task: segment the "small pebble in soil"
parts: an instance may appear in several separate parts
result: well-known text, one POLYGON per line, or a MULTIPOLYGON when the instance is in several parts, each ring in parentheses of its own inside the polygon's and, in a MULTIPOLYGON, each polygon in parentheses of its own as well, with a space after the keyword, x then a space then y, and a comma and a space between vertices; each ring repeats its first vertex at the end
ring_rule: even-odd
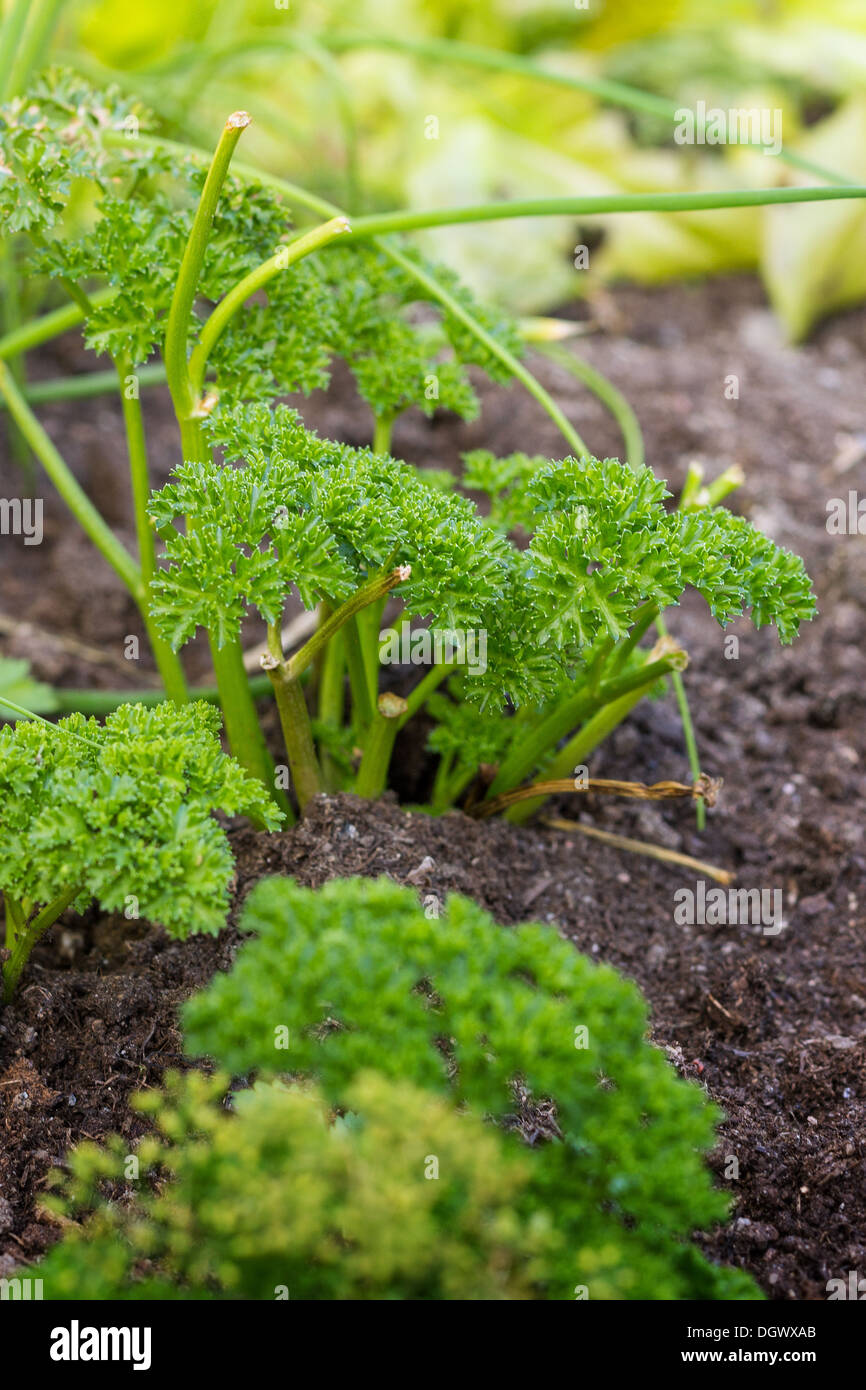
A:
POLYGON ((414 869, 406 874, 406 881, 416 886, 420 886, 429 883, 431 875, 435 869, 435 862, 429 855, 424 857, 419 865, 414 869))

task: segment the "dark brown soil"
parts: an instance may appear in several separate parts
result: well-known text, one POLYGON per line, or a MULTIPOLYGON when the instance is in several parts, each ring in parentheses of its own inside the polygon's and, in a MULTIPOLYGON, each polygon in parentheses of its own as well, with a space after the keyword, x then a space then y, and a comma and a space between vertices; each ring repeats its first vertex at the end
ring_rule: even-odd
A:
MULTIPOLYGON (((755 283, 735 279, 657 292, 624 290, 591 308, 599 323, 579 349, 627 392, 645 429, 648 462, 677 484, 691 458, 704 460, 710 474, 739 461, 749 477, 737 504, 778 541, 804 554, 818 590, 821 615, 791 649, 738 623, 739 658, 726 660, 723 636, 696 599, 670 615, 669 625, 692 654, 688 683, 706 770, 726 781, 703 838, 685 802, 645 807, 596 799, 558 808, 590 824, 678 849, 735 871, 738 887, 783 890, 786 927, 775 937, 749 926, 677 926, 674 893, 700 875, 609 848, 576 833, 404 814, 391 799, 375 806, 347 797, 319 801, 302 827, 272 838, 236 828, 239 894, 265 872, 289 872, 310 885, 337 874, 388 874, 427 893, 467 892, 505 924, 531 918, 554 922, 580 949, 616 965, 639 982, 652 1005, 653 1035, 682 1073, 704 1086, 728 1114, 712 1165, 737 1202, 733 1224, 703 1240, 712 1258, 749 1267, 772 1297, 823 1299, 828 1278, 866 1271, 866 906, 866 854, 863 831, 866 681, 863 537, 827 535, 827 499, 866 492, 865 310, 835 320, 803 351, 783 348, 755 283), (725 400, 725 377, 739 375, 740 400, 725 400)), ((33 1215, 45 1171, 80 1137, 136 1131, 127 1095, 179 1061, 176 1003, 231 960, 238 936, 173 943, 158 929, 115 924, 95 914, 71 920, 36 951, 17 1000, 0 1017, 0 1267, 39 1253, 56 1233, 33 1215)), ((148 672, 122 660, 123 637, 141 629, 122 593, 47 494, 44 546, 0 545, 0 651, 30 656, 39 677, 78 685, 143 685, 148 672), (60 644, 20 624, 23 620, 64 638, 60 644), (76 642, 92 646, 108 660, 97 662, 76 642)), ((485 392, 485 423, 468 426, 409 418, 398 426, 395 449, 418 462, 450 465, 469 446, 561 452, 555 432, 519 392, 485 392)), ((113 520, 124 515, 122 434, 112 405, 46 408, 42 417, 113 520)), ((675 707, 670 699, 642 706, 593 759, 592 775, 650 780, 688 776, 675 707)), ((541 372, 598 454, 620 452, 616 429, 595 402, 556 368, 541 372)), ((363 443, 367 424, 348 392, 309 403, 308 420, 338 436, 363 443)), ((147 404, 159 477, 171 467, 175 438, 160 394, 147 404)), ((406 746, 394 780, 404 797, 423 796, 425 763, 406 746)), ((0 496, 21 491, 8 463, 0 463, 0 496)), ((60 360, 45 360, 45 376, 69 369, 60 360)), ((189 669, 206 674, 203 652, 189 669)))

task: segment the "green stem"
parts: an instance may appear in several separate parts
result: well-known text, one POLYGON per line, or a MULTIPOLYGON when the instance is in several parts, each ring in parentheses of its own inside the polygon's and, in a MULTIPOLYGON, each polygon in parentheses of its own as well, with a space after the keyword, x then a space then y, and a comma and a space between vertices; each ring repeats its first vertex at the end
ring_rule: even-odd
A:
MULTIPOLYGON (((23 387, 22 394, 30 406, 60 401, 86 399, 111 393, 117 386, 117 370, 78 373, 71 377, 55 378, 29 383, 23 387)), ((139 388, 164 383, 166 379, 164 367, 159 365, 138 368, 136 373, 139 388)), ((0 400, 0 409, 4 408, 4 403, 0 400)))
POLYGON ((37 0, 36 4, 30 2, 30 18, 25 37, 16 57, 9 85, 9 95, 21 95, 26 89, 30 76, 44 65, 45 51, 49 44, 61 9, 66 0, 37 0))
MULTIPOLYGON (((693 781, 697 782, 701 776, 701 768, 699 751, 688 699, 681 673, 676 669, 672 674, 672 680, 685 741, 690 770, 693 781)), ((704 831, 706 823, 706 806, 702 797, 696 798, 696 819, 698 831, 704 831)), ((662 638, 667 636, 667 630, 663 617, 659 616, 656 620, 656 628, 662 638)))
MULTIPOLYGON (((130 360, 120 356, 115 362, 119 385, 125 430, 142 581, 148 593, 156 570, 155 539, 148 515, 150 486, 145 434, 137 381, 130 360)), ((177 703, 184 703, 189 699, 183 667, 178 656, 161 636, 145 602, 142 610, 153 654, 168 697, 177 703)))
POLYGON ((205 439, 202 419, 197 417, 191 417, 179 421, 180 428, 182 457, 185 462, 209 462, 212 456, 212 452, 205 439))
MULTIPOLYGON (((320 723, 336 730, 342 727, 344 712, 345 641, 344 632, 336 631, 325 648, 318 690, 318 716, 320 723)), ((334 790, 338 783, 337 769, 327 749, 323 748, 321 754, 323 779, 328 790, 334 790)))
POLYGON ((369 727, 374 717, 374 704, 372 700, 367 671, 357 619, 353 617, 344 627, 346 659, 349 678, 353 717, 364 731, 369 727))
POLYGON ((4 997, 6 1004, 10 1000, 21 974, 33 948, 41 937, 83 890, 80 886, 74 886, 63 891, 36 916, 23 930, 16 933, 11 957, 4 965, 2 971, 4 983, 4 997))
POLYGON ((449 780, 452 774, 457 752, 453 750, 441 756, 437 768, 431 795, 431 805, 434 811, 440 812, 452 803, 449 794, 449 780))
POLYGON ((350 236, 352 240, 367 239, 404 231, 522 218, 553 216, 585 217, 626 213, 708 211, 732 208, 833 201, 866 198, 866 185, 846 185, 827 187, 772 188, 682 193, 630 193, 518 200, 424 210, 412 209, 372 215, 354 220, 350 236))
POLYGON ((94 741, 67 728, 62 728, 34 712, 12 701, 0 693, 0 707, 10 710, 18 717, 37 722, 56 734, 82 742, 93 748, 98 748, 100 745, 94 741))
POLYGON ((4 397, 8 410, 62 498, 92 542, 125 584, 140 609, 144 612, 147 597, 140 569, 123 545, 119 542, 77 482, 60 454, 22 396, 6 363, 0 361, 0 393, 4 397))
POLYGON ((0 103, 6 102, 14 93, 11 80, 32 0, 13 0, 13 4, 7 13, 0 29, 0 103))
POLYGON ((429 698, 435 691, 457 668, 456 663, 443 662, 434 665, 414 688, 406 698, 406 710, 400 717, 399 725, 400 729, 424 706, 429 698))
POLYGON ((653 603, 647 603, 643 609, 638 611, 632 628, 627 637, 617 644, 612 653, 610 661, 603 666, 603 672, 609 680, 618 675, 626 663, 631 654, 651 625, 659 616, 658 608, 653 603))
POLYGON ((268 625, 268 646, 269 658, 265 668, 273 686, 293 783, 299 806, 302 813, 310 800, 322 790, 321 775, 316 756, 309 713, 300 680, 291 675, 283 656, 280 623, 268 625))
POLYGON ((167 324, 164 356, 169 386, 178 419, 182 421, 193 417, 199 404, 192 384, 187 356, 187 347, 191 314, 216 208, 234 150, 243 131, 251 121, 246 112, 237 112, 228 118, 212 158, 179 271, 167 324))
POLYGON ((17 902, 8 894, 4 894, 5 916, 5 949, 11 952, 15 944, 15 940, 26 928, 26 915, 22 904, 17 902))
MULTIPOLYGON (((80 305, 73 302, 30 321, 3 336, 0 340, 0 360, 8 359, 59 336, 84 321, 85 315, 80 305)), ((89 295, 91 306, 98 307, 110 301, 116 294, 115 289, 105 289, 89 295)))
POLYGON ((369 798, 378 797, 384 790, 396 736, 436 689, 456 668, 455 663, 442 663, 432 668, 406 699, 387 694, 379 698, 367 730, 363 756, 355 785, 356 794, 369 798))
POLYGON ((289 660, 287 665, 292 678, 300 676, 340 629, 346 627, 348 633, 350 622, 362 609, 382 599, 399 584, 407 581, 411 573, 411 566, 400 566, 377 576, 361 587, 341 605, 333 610, 312 636, 289 660))
MULTIPOLYGON (((14 334, 21 324, 20 286, 12 239, 0 247, 0 280, 2 284, 0 295, 0 311, 2 315, 2 325, 6 338, 14 334)), ((8 428, 9 445, 15 463, 25 476, 28 486, 32 490, 35 474, 31 451, 18 426, 10 420, 8 428)), ((16 355, 9 358, 9 365, 16 385, 26 396, 27 390, 26 369, 22 355, 16 355)))
MULTIPOLYGON (((124 704, 141 704, 150 708, 165 702, 166 694, 163 689, 141 688, 120 691, 88 690, 52 687, 54 698, 54 713, 61 715, 76 712, 100 717, 111 712, 124 704)), ((219 689, 214 685, 191 687, 188 692, 189 700, 201 700, 216 704, 220 702, 219 689)), ((271 683, 266 675, 249 677, 250 693, 254 700, 271 693, 271 683)))
POLYGON ((259 779, 285 812, 289 802, 276 787, 274 765, 267 750, 254 705, 247 674, 243 662, 243 651, 238 640, 228 641, 220 648, 210 636, 210 648, 228 741, 233 754, 250 775, 259 779))
POLYGON ((358 612, 356 619, 364 666, 371 703, 375 706, 378 694, 380 664, 379 659, 379 635, 385 600, 379 599, 358 612))
POLYGON ((561 704, 534 730, 526 734, 503 762, 488 792, 490 797, 515 788, 535 768, 549 750, 554 747, 579 723, 607 704, 645 685, 652 686, 658 679, 669 674, 683 658, 683 653, 673 653, 660 659, 649 662, 636 671, 601 684, 595 694, 582 687, 572 696, 561 704))
POLYGON ((201 329, 197 344, 189 360, 188 369, 192 398, 197 401, 201 393, 208 360, 214 346, 232 318, 252 296, 277 276, 304 257, 320 249, 351 230, 347 220, 343 215, 336 217, 281 247, 276 253, 241 279, 216 306, 201 329))
POLYGON ((365 742, 364 751, 355 786, 356 795, 370 799, 379 797, 385 789, 389 767, 395 740, 401 726, 401 717, 405 710, 406 702, 398 697, 383 696, 373 717, 365 742))
POLYGON ((536 341, 532 344, 537 350, 571 373, 590 389, 607 407, 619 425, 624 442, 626 459, 635 471, 645 463, 642 433, 635 413, 624 395, 599 371, 583 359, 578 358, 561 345, 536 341))
POLYGON ((581 437, 549 394, 528 369, 501 343, 484 329, 475 317, 431 275, 393 246, 383 243, 382 249, 387 251, 389 257, 420 284, 481 342, 492 355, 496 357, 542 406, 563 434, 577 457, 586 456, 589 452, 581 437))
POLYGON ((390 455, 394 421, 395 417, 390 412, 385 414, 376 416, 375 421, 372 448, 375 455, 390 455))
MULTIPOLYGON (((606 739, 640 701, 650 693, 655 682, 651 681, 616 700, 610 701, 592 716, 558 753, 545 773, 545 777, 554 780, 570 776, 576 767, 584 763, 597 746, 606 739)), ((539 809, 548 798, 540 797, 518 803, 505 812, 505 818, 513 823, 523 823, 539 809)))

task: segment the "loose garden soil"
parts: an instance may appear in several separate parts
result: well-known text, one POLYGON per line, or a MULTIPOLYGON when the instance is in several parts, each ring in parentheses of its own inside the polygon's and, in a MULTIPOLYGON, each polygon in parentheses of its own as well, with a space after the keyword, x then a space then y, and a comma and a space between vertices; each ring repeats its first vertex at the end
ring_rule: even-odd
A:
MULTIPOLYGON (((749 926, 680 926, 674 922, 674 893, 700 876, 560 830, 405 813, 393 794, 377 805, 345 795, 317 800, 302 826, 268 837, 240 825, 231 831, 238 862, 235 908, 261 875, 284 871, 313 886, 339 874, 389 875, 427 895, 469 894, 504 924, 533 919, 550 922, 592 957, 611 962, 638 982, 651 1004, 653 1038, 680 1072, 705 1089, 727 1114, 711 1166, 736 1201, 732 1225, 699 1238, 711 1259, 748 1267, 772 1298, 822 1299, 828 1278, 866 1272, 866 864, 863 817, 866 788, 866 540, 827 534, 826 501, 866 490, 866 309, 835 318, 801 351, 785 347, 755 281, 733 278, 652 292, 629 288, 574 309, 588 330, 578 349, 625 390, 645 430, 648 463, 679 487, 690 459, 703 460, 710 475, 738 461, 748 476, 733 502, 776 540, 803 555, 817 588, 821 613, 792 648, 780 649, 773 634, 738 622, 739 658, 725 656, 725 637, 696 598, 669 615, 669 627, 692 655, 687 683, 706 770, 726 783, 702 837, 688 803, 645 804, 576 797, 558 804, 558 814, 697 856, 735 872, 738 887, 783 890, 786 927, 775 937, 749 926), (739 377, 739 400, 725 399, 725 378, 739 377)), ((0 1014, 0 1274, 42 1252, 59 1233, 35 1212, 45 1175, 75 1142, 120 1130, 133 1141, 143 1122, 128 1109, 129 1094, 183 1060, 176 1006, 232 959, 240 940, 233 924, 220 937, 174 942, 159 929, 91 913, 67 917, 34 953, 16 1000, 0 1014)), ((33 548, 7 537, 0 548, 0 651, 30 658, 37 677, 70 686, 139 687, 154 681, 144 647, 141 663, 123 659, 124 638, 141 630, 123 590, 46 488, 44 544, 33 548)), ((471 425, 409 416, 396 427, 395 452, 422 464, 451 467, 468 447, 563 453, 555 429, 521 391, 484 388, 484 419, 471 425)), ((101 400, 39 410, 82 482, 117 527, 128 513, 122 429, 114 402, 101 400)), ((689 777, 676 710, 672 697, 640 707, 591 761, 592 775, 650 781, 689 777)), ((540 373, 598 454, 621 452, 616 428, 599 405, 562 370, 541 363, 540 373)), ((304 408, 310 424, 355 444, 366 443, 366 418, 344 382, 304 408)), ((155 390, 145 402, 157 482, 165 479, 175 458, 176 436, 164 394, 155 390)), ((403 802, 423 801, 432 768, 402 736, 393 784, 403 802)), ((46 378, 86 366, 74 336, 55 345, 36 364, 46 378)), ((22 486, 6 455, 0 458, 0 496, 19 496, 22 486)), ((193 677, 208 676, 203 643, 187 652, 193 677)))

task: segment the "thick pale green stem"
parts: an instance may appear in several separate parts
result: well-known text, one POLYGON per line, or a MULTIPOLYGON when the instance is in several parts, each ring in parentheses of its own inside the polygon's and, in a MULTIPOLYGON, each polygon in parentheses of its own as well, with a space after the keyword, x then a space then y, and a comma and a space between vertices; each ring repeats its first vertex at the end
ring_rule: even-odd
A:
POLYGON ((9 95, 20 95, 25 91, 30 76, 44 66, 46 54, 64 0, 36 0, 35 4, 30 0, 30 17, 26 33, 16 56, 9 84, 9 95))
POLYGON ((12 76, 19 51, 32 0, 13 0, 13 4, 6 15, 0 28, 0 102, 5 102, 14 92, 12 88, 12 76))
MULTIPOLYGON (((336 730, 342 727, 344 712, 345 640, 343 631, 337 631, 331 638, 326 647, 322 662, 318 693, 318 715, 320 723, 336 730)), ((323 777, 328 790, 335 790, 339 782, 336 764, 326 748, 321 749, 321 762, 323 777)))
POLYGON ((190 318, 216 208, 234 150, 243 131, 251 122, 247 112, 235 112, 227 121, 212 159, 178 275, 167 325, 164 355, 169 386, 178 419, 182 422, 195 418, 199 403, 191 382, 187 351, 190 318))
MULTIPOLYGON (((150 494, 150 485, 144 428, 137 381, 130 360, 118 357, 116 364, 126 436, 133 503, 143 585, 148 592, 156 567, 154 534, 147 511, 150 494)), ((168 697, 177 703, 182 703, 189 699, 184 671, 178 656, 160 635, 146 602, 142 611, 154 657, 168 697)))
POLYGON ((285 812, 288 808, 287 800, 276 787, 274 765, 267 750, 253 701, 248 677, 243 662, 243 650, 237 640, 226 642, 220 649, 212 638, 210 648, 228 741, 233 754, 250 775, 259 779, 285 812))
POLYGON ((400 697, 386 692, 379 698, 377 711, 372 719, 365 743, 364 752, 355 787, 356 793, 364 798, 375 798, 381 795, 387 783, 387 776, 396 736, 401 726, 401 722, 407 711, 407 702, 400 697))
POLYGON ((292 780, 300 809, 302 813, 309 801, 322 790, 321 774, 316 756, 309 713, 300 680, 291 675, 283 656, 280 622, 268 626, 268 656, 262 661, 273 686, 286 748, 292 780))
POLYGON ((372 443, 373 453, 384 455, 390 454, 394 421, 394 416, 389 413, 375 417, 374 435, 372 443))
MULTIPOLYGON (((21 929, 23 914, 19 905, 17 913, 18 923, 15 922, 15 908, 12 913, 14 928, 11 958, 3 964, 4 998, 8 1004, 32 950, 40 938, 82 891, 81 886, 74 886, 63 891, 28 924, 21 929)), ((7 945, 8 939, 9 912, 7 908, 7 945)))
POLYGON ((372 798, 380 795, 384 790, 396 735, 422 706, 433 692, 457 667, 452 663, 442 663, 433 667, 406 699, 387 692, 378 698, 376 710, 370 721, 355 790, 360 795, 372 798))

